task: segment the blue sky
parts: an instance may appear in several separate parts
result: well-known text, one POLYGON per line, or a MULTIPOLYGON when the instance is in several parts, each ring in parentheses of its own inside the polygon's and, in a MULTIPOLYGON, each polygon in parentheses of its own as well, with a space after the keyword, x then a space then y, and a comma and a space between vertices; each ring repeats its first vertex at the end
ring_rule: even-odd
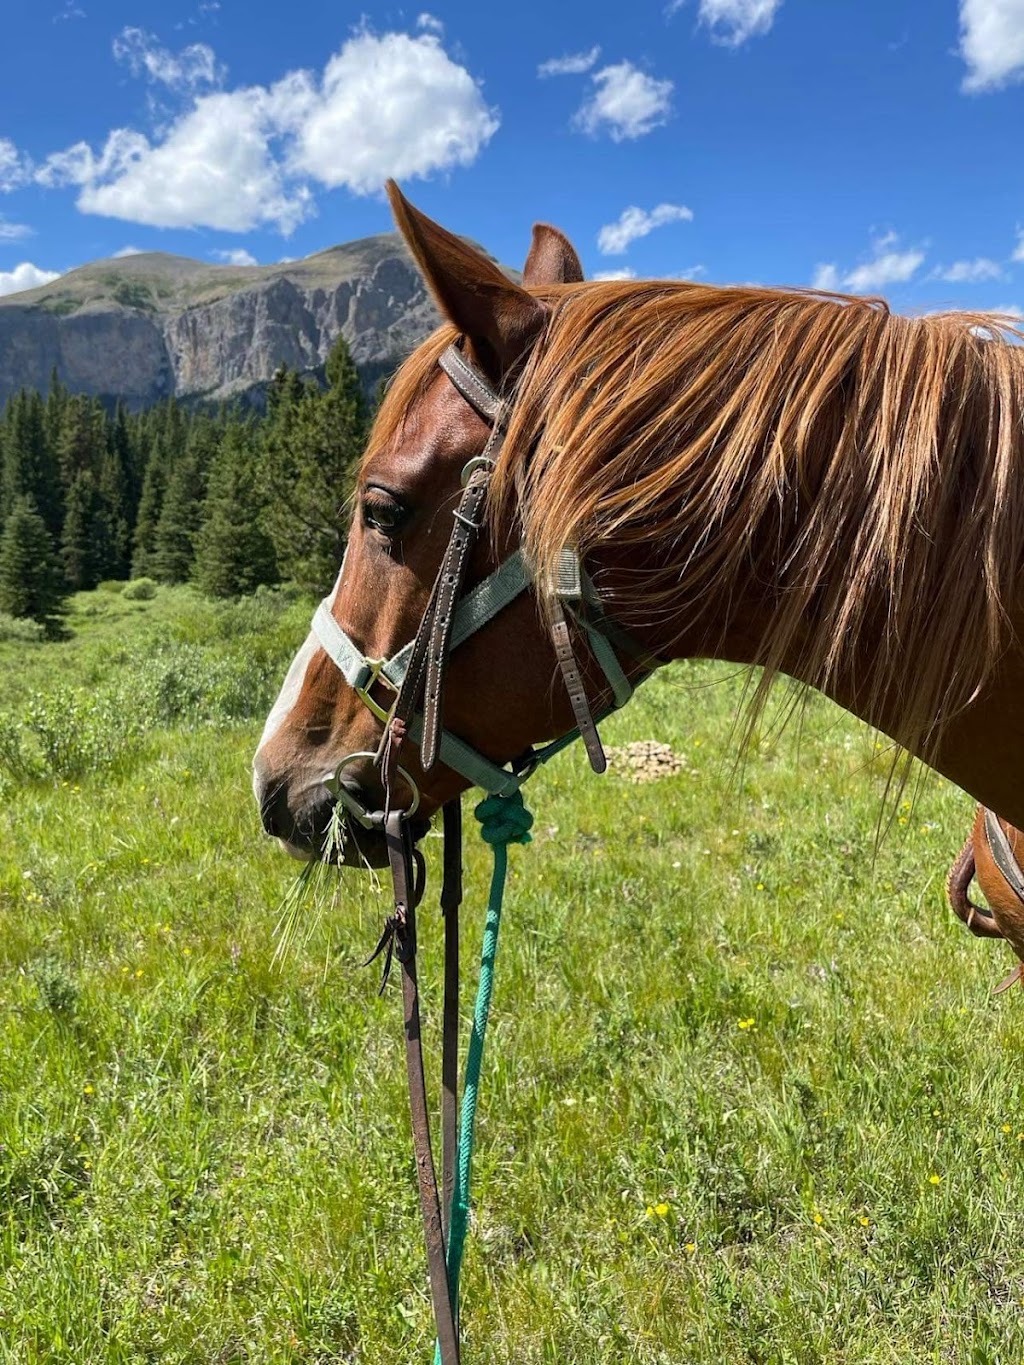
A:
POLYGON ((392 174, 420 207, 512 264, 522 264, 533 220, 551 221, 570 233, 590 274, 615 271, 883 292, 908 312, 947 306, 1024 309, 1024 194, 1020 163, 1024 108, 1024 0, 633 0, 627 5, 521 0, 514 6, 426 0, 427 8, 255 0, 17 0, 8 12, 0 97, 0 292, 11 292, 90 260, 133 249, 170 251, 208 260, 276 262, 391 227, 381 182, 392 174))

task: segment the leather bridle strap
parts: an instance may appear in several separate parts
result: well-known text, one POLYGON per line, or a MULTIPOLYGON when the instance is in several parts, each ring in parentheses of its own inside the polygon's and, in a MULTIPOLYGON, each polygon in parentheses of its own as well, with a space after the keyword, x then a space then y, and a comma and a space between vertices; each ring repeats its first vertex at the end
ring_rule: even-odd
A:
POLYGON ((421 1023, 416 962, 416 936, 417 880, 413 871, 418 854, 413 845, 405 813, 395 810, 386 815, 384 830, 394 891, 394 914, 395 957, 401 963, 406 1061, 415 1159, 428 1266, 431 1297, 443 1365, 459 1365, 458 1333, 447 1273, 445 1237, 432 1150, 423 1061, 421 1023))
POLYGON ((464 586, 469 560, 481 528, 484 507, 490 479, 493 435, 478 467, 471 472, 458 506, 454 513, 454 527, 437 581, 438 589, 433 612, 429 622, 423 714, 423 735, 421 745, 421 767, 425 773, 432 768, 438 756, 442 720, 445 671, 457 606, 464 586))
POLYGON ((443 876, 440 903, 443 916, 445 953, 444 971, 442 1066, 442 1224, 447 1248, 449 1216, 452 1204, 458 1139, 458 1044, 459 1004, 459 911, 463 894, 462 863, 462 829, 461 798, 455 797, 443 806, 443 876))
POLYGON ((464 356, 458 345, 452 344, 438 358, 439 367, 446 373, 456 388, 484 420, 494 427, 500 425, 504 417, 504 405, 498 394, 494 391, 486 380, 464 356))
POLYGON ((591 712, 581 672, 573 647, 568 624, 562 604, 558 597, 552 597, 549 608, 552 617, 550 631, 556 657, 567 692, 577 729, 584 744, 592 770, 599 775, 607 769, 607 761, 596 725, 591 712))
POLYGON ((394 789, 402 746, 411 726, 420 696, 424 693, 420 762, 423 771, 428 771, 440 753, 444 666, 450 646, 457 605, 462 592, 470 555, 476 541, 489 480, 489 468, 480 467, 472 472, 454 514, 455 524, 443 561, 414 641, 408 665, 389 719, 382 764, 382 777, 390 809, 390 795, 394 789))
MULTIPOLYGON (((448 557, 439 577, 440 592, 432 624, 428 660, 421 760, 424 771, 430 770, 436 758, 443 699, 444 671, 452 620, 468 556, 480 528, 480 516, 465 506, 466 497, 455 514, 456 528, 449 545, 448 557), (469 540, 465 548, 460 544, 464 536, 469 540)), ((560 557, 557 580, 549 600, 550 633, 555 655, 567 690, 575 722, 595 774, 606 771, 607 762, 586 693, 562 599, 582 600, 581 571, 578 556, 569 548, 560 557)), ((468 481, 467 492, 479 480, 485 492, 505 435, 506 411, 499 395, 465 358, 458 346, 452 344, 440 356, 438 363, 467 402, 492 426, 492 434, 468 481)))

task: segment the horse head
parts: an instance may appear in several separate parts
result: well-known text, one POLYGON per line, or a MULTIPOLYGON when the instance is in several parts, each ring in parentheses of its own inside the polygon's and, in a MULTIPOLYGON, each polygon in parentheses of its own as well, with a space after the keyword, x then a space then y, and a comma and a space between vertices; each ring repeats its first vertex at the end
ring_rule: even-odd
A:
MULTIPOLYGON (((366 663, 353 687, 314 631, 297 654, 268 719, 254 761, 254 787, 265 829, 298 857, 322 856, 339 798, 348 809, 330 856, 345 864, 382 865, 383 836, 351 813, 378 811, 384 802, 379 759, 386 718, 396 693, 380 663, 394 657, 417 633, 449 540, 465 467, 487 446, 492 427, 437 363, 457 337, 465 357, 495 393, 506 393, 521 372, 549 316, 543 295, 583 280, 581 265, 571 244, 556 228, 537 224, 520 285, 507 277, 491 260, 420 213, 391 184, 389 191, 396 220, 446 322, 416 350, 399 370, 378 412, 359 471, 345 559, 323 609, 366 663)), ((556 664, 533 597, 521 594, 452 654, 444 727, 493 763, 507 762, 544 736, 565 732, 573 722, 563 695, 551 686, 556 664)), ((420 835, 442 804, 470 784, 470 778, 441 763, 425 773, 415 752, 402 756, 402 780, 415 791, 413 833, 420 835)), ((514 550, 514 531, 507 518, 479 538, 468 567, 467 587, 484 579, 514 550)))

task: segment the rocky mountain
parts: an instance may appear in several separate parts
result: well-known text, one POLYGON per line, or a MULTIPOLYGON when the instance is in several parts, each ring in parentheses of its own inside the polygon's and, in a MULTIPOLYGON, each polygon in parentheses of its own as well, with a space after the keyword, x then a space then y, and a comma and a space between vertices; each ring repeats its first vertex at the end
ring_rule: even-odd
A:
POLYGON ((134 408, 174 395, 184 400, 218 400, 256 396, 280 364, 310 372, 322 365, 339 332, 345 337, 368 384, 389 370, 437 325, 437 314, 420 276, 397 234, 385 234, 334 247, 301 260, 266 266, 213 265, 164 253, 144 253, 85 265, 40 288, 0 298, 0 405, 22 386, 46 391, 53 368, 68 389, 109 398, 121 397, 134 408))

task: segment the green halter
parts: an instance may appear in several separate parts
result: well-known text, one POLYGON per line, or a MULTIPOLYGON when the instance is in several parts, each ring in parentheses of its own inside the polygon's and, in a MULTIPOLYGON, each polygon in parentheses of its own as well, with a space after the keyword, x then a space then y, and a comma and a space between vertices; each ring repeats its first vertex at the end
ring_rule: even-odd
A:
MULTIPOLYGON (((367 658, 333 616, 330 596, 320 603, 311 622, 314 635, 348 683, 372 713, 386 725, 389 715, 369 693, 374 682, 382 682, 397 693, 405 676, 413 646, 411 641, 387 660, 367 658)), ((634 684, 627 678, 607 634, 611 628, 590 578, 582 571, 574 551, 563 551, 564 564, 556 590, 585 630, 592 649, 615 699, 602 715, 623 707, 633 694, 634 684)), ((498 765, 448 730, 441 732, 440 760, 489 794, 507 796, 518 790, 525 778, 576 739, 579 732, 575 729, 507 766, 498 765)), ((459 604, 453 628, 452 648, 459 646, 534 584, 521 547, 467 594, 459 604)), ((339 783, 338 796, 357 819, 370 823, 370 816, 339 783)), ((419 742, 423 719, 417 712, 411 731, 413 741, 419 742)), ((358 755, 352 753, 340 762, 339 768, 358 755)))

